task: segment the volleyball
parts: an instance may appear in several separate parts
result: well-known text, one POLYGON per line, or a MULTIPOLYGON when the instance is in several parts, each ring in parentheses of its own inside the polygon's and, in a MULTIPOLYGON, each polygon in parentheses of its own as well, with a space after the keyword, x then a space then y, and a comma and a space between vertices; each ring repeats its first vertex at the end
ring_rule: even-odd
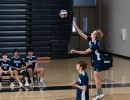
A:
POLYGON ((67 18, 68 14, 69 13, 65 10, 61 10, 59 14, 61 18, 67 18))

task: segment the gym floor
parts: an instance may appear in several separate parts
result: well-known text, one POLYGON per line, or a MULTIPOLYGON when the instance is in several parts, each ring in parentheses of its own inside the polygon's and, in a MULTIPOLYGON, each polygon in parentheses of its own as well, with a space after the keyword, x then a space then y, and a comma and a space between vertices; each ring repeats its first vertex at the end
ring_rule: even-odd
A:
MULTIPOLYGON (((35 99, 44 100, 75 100, 75 95, 76 89, 71 87, 69 84, 76 79, 77 81, 78 73, 75 68, 76 63, 80 60, 83 60, 87 62, 88 64, 87 73, 88 71, 89 80, 90 78, 89 84, 90 100, 92 99, 95 94, 95 84, 93 80, 91 78, 93 71, 90 64, 90 58, 88 57, 77 57, 77 58, 50 60, 39 60, 39 67, 43 67, 47 70, 46 71, 44 78, 45 83, 47 83, 47 87, 43 88, 38 87, 36 83, 34 87, 32 87, 30 91, 26 90, 22 90, 18 87, 17 83, 15 83, 17 86, 13 89, 10 88, 7 84, 8 83, 3 83, 3 86, 0 93, 0 100, 37 100, 35 99)), ((103 92, 104 92, 105 96, 102 100, 129 100, 130 96, 130 81, 129 74, 130 76, 129 70, 129 66, 130 64, 129 59, 121 57, 114 56, 113 60, 114 60, 113 64, 113 68, 106 71, 102 72, 103 92)))

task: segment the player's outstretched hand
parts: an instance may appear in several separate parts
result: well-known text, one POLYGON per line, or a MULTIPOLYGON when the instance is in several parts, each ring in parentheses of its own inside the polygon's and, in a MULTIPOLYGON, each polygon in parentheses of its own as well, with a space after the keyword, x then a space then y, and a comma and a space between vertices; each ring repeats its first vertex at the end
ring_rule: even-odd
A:
POLYGON ((71 50, 70 51, 71 54, 76 53, 77 50, 73 49, 71 50))
POLYGON ((73 82, 69 85, 74 86, 78 83, 75 81, 73 82))

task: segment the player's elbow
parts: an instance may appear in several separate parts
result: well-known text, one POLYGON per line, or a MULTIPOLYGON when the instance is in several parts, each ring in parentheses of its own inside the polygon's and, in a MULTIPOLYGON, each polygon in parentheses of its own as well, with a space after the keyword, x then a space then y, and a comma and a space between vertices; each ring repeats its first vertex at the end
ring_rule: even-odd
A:
POLYGON ((86 36, 83 38, 86 40, 88 40, 88 37, 86 36))
POLYGON ((85 51, 83 53, 84 55, 88 53, 89 52, 85 51))

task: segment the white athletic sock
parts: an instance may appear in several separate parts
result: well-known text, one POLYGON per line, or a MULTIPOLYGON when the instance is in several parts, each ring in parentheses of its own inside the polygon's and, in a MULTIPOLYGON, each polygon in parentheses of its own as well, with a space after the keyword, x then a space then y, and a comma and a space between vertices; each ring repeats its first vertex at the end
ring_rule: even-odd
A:
POLYGON ((25 84, 29 84, 27 80, 25 84))
POLYGON ((19 86, 20 85, 23 83, 19 82, 19 86))
POLYGON ((43 78, 40 78, 40 82, 43 82, 43 78))
POLYGON ((33 82, 33 77, 29 78, 31 79, 31 82, 33 82))

